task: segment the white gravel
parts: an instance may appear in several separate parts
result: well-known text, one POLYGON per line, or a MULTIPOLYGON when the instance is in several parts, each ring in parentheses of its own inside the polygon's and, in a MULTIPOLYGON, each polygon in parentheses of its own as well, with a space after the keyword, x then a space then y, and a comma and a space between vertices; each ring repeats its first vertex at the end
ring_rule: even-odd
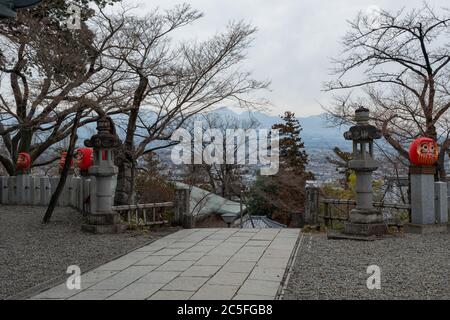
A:
POLYGON ((379 241, 367 242, 340 240, 328 240, 324 234, 304 234, 287 288, 284 299, 416 299, 450 299, 450 234, 443 234, 425 235, 399 234, 379 241), (381 270, 381 290, 368 290, 366 283, 368 278, 367 269, 370 265, 378 265, 381 270))
POLYGON ((71 265, 77 265, 81 267, 82 272, 107 262, 118 256, 126 253, 131 250, 177 230, 173 228, 160 228, 146 234, 135 231, 128 231, 122 234, 110 235, 97 235, 86 233, 81 231, 82 216, 77 212, 67 208, 58 208, 53 215, 52 222, 47 225, 40 224, 46 208, 39 207, 18 207, 1 205, 0 210, 0 299, 5 299, 50 280, 65 276, 67 267, 71 265))

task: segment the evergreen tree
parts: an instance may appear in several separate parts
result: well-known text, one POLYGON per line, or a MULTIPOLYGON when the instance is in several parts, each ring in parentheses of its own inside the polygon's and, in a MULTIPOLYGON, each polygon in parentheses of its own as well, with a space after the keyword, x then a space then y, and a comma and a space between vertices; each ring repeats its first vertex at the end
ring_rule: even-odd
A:
POLYGON ((278 174, 271 176, 259 176, 257 180, 250 190, 248 205, 248 210, 251 214, 258 215, 266 215, 273 219, 290 227, 300 227, 303 223, 303 217, 305 197, 305 185, 307 180, 315 179, 313 174, 305 169, 308 162, 308 156, 305 150, 303 141, 300 136, 302 129, 293 112, 286 112, 281 118, 283 122, 272 126, 272 129, 278 129, 280 137, 279 145, 280 164, 278 174))
POLYGON ((304 143, 300 136, 301 131, 303 130, 299 122, 295 117, 295 114, 287 110, 281 118, 284 122, 272 126, 272 129, 278 129, 280 136, 279 146, 280 154, 280 165, 281 165, 288 170, 295 171, 295 173, 304 173, 308 160, 308 156, 304 148, 304 143))

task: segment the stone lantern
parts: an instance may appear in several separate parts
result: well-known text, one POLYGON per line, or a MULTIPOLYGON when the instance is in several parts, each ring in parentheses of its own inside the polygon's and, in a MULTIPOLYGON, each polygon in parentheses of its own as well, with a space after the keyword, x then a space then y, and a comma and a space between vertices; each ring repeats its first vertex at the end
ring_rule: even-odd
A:
POLYGON ((379 236, 387 233, 387 226, 383 221, 383 217, 381 211, 377 210, 373 207, 372 172, 378 168, 379 164, 374 158, 373 149, 373 139, 381 139, 381 132, 376 128, 369 124, 369 110, 363 107, 359 107, 355 112, 355 117, 356 125, 351 127, 348 132, 345 132, 344 137, 347 140, 352 140, 353 144, 353 158, 349 163, 349 168, 355 172, 356 176, 356 208, 350 211, 350 221, 345 224, 344 234, 363 236, 379 236))
POLYGON ((95 233, 116 233, 126 230, 126 225, 120 224, 120 218, 119 214, 112 211, 113 201, 113 177, 118 174, 118 169, 114 164, 113 150, 119 145, 119 142, 114 134, 114 125, 111 118, 104 116, 97 121, 97 129, 98 133, 92 136, 91 139, 85 141, 85 146, 93 148, 93 165, 87 171, 92 178, 93 184, 90 197, 91 209, 87 218, 87 224, 83 225, 83 230, 95 233))

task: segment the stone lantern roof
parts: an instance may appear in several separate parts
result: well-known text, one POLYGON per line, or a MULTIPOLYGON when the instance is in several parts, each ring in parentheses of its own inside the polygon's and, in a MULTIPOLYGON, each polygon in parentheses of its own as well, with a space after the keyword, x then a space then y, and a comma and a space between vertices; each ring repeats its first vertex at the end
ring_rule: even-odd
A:
POLYGON ((382 137, 381 132, 379 129, 373 126, 368 123, 369 119, 369 109, 363 107, 359 107, 355 112, 355 120, 357 124, 351 127, 348 131, 344 133, 344 138, 347 140, 352 140, 358 142, 369 142, 376 139, 380 139, 382 137))
POLYGON ((112 119, 108 116, 102 116, 97 122, 97 129, 98 133, 92 136, 91 139, 85 140, 84 143, 86 147, 91 147, 97 149, 101 149, 108 148, 108 149, 117 147, 119 145, 119 141, 114 133, 115 131, 114 125, 112 119))

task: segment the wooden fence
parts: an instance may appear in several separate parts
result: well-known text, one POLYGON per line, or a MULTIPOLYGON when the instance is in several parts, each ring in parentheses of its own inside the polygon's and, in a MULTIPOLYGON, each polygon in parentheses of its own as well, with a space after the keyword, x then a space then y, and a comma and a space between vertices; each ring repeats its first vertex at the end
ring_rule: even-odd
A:
POLYGON ((163 210, 169 208, 175 208, 174 202, 165 202, 163 203, 156 203, 142 204, 132 205, 114 206, 112 209, 120 214, 126 221, 128 225, 139 225, 150 226, 167 224, 169 223, 168 219, 165 219, 163 215, 163 210))
MULTIPOLYGON (((351 209, 356 206, 356 200, 336 199, 331 199, 321 198, 319 187, 306 188, 305 215, 305 223, 312 225, 317 225, 322 222, 328 226, 333 224, 333 221, 339 221, 341 222, 349 220, 349 214, 351 209)), ((396 210, 397 212, 406 211, 409 217, 411 208, 409 204, 397 204, 381 202, 374 202, 373 205, 375 208, 396 210)), ((386 221, 389 225, 398 226, 399 228, 402 224, 400 217, 395 215, 386 221)))
MULTIPOLYGON (((333 223, 333 221, 348 221, 349 217, 350 207, 356 206, 356 200, 336 199, 320 199, 319 203, 323 205, 323 215, 317 216, 322 219, 327 226, 333 223), (339 206, 346 206, 345 210, 339 206), (336 215, 335 210, 341 213, 336 215)), ((408 204, 395 204, 380 202, 374 202, 373 204, 374 208, 385 209, 404 210, 409 212, 411 206, 408 204)), ((401 219, 397 217, 393 217, 387 220, 388 225, 400 227, 402 223, 401 219)))

